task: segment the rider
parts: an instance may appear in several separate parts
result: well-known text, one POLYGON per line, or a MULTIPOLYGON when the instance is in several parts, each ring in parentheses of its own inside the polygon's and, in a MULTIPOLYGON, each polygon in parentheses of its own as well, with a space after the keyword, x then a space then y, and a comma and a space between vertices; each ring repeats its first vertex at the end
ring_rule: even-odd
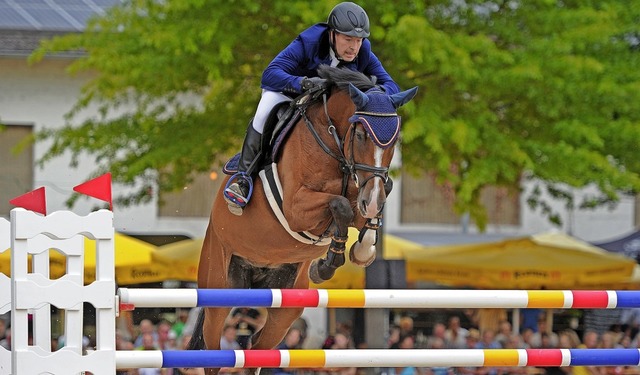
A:
POLYGON ((271 61, 263 73, 261 84, 263 92, 254 117, 246 133, 238 165, 238 172, 231 177, 224 192, 224 196, 232 213, 242 216, 242 209, 248 203, 252 189, 252 175, 255 171, 261 156, 262 135, 268 115, 277 104, 287 101, 305 91, 326 86, 326 81, 318 77, 317 68, 322 65, 343 67, 376 77, 378 85, 391 95, 400 92, 399 87, 386 71, 377 57, 371 50, 371 45, 368 39, 370 32, 368 15, 363 8, 353 2, 344 2, 335 6, 330 13, 326 23, 319 23, 305 30, 271 61))

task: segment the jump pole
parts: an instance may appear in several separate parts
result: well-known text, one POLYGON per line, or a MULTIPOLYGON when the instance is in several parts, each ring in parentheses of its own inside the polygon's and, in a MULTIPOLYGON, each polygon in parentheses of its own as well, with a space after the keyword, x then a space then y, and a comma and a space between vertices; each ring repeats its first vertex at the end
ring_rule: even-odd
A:
POLYGON ((640 291, 590 290, 362 290, 340 289, 135 289, 119 288, 118 293, 121 310, 131 310, 136 308, 173 307, 228 307, 243 306, 285 308, 312 308, 316 307, 339 308, 565 308, 590 308, 607 309, 640 307, 640 291))
POLYGON ((544 367, 577 366, 640 366, 640 349, 444 349, 413 349, 397 350, 375 349, 346 349, 344 350, 248 350, 154 351, 116 351, 116 368, 188 368, 192 367, 217 368, 321 368, 344 367, 404 367, 408 366, 423 367, 523 367, 527 366, 544 367))
MULTIPOLYGON (((113 217, 111 212, 103 210, 81 217, 63 210, 43 217, 21 209, 11 211, 12 276, 10 280, 12 321, 15 327, 11 357, 0 358, 0 374, 43 373, 59 374, 89 371, 95 374, 112 375, 115 368, 233 367, 240 368, 401 367, 407 366, 428 367, 472 367, 640 366, 640 349, 499 349, 490 350, 470 349, 440 349, 388 350, 384 349, 326 350, 116 351, 114 338, 116 305, 114 267, 113 217), (67 347, 50 353, 50 332, 41 328, 50 328, 50 322, 34 318, 34 327, 43 333, 34 336, 34 347, 27 343, 27 315, 33 311, 45 310, 45 317, 49 315, 49 303, 72 312, 65 315, 65 335, 69 341, 67 347), (43 276, 34 268, 34 274, 27 272, 27 254, 40 255, 52 247, 59 249, 69 258, 67 267, 74 269, 59 279, 50 280, 45 266, 43 276), (90 302, 96 309, 97 340, 96 350, 83 356, 80 345, 68 345, 74 341, 81 341, 81 324, 77 327, 72 323, 80 321, 83 302, 90 302), (83 247, 78 234, 94 239, 97 247, 97 281, 87 286, 82 283, 83 247)), ((607 308, 640 307, 640 291, 529 291, 495 290, 491 291, 447 290, 422 291, 410 290, 283 290, 273 289, 177 290, 121 289, 118 293, 124 307, 262 306, 267 307, 352 307, 356 308, 395 307, 459 307, 463 308, 488 307, 607 308)), ((3 288, 1 295, 6 299, 8 288, 3 288)))

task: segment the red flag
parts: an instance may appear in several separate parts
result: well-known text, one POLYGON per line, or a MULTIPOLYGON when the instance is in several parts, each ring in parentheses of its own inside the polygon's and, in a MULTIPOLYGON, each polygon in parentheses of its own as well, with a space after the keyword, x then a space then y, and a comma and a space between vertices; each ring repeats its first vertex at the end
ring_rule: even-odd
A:
POLYGON ((83 183, 74 187, 73 190, 79 193, 83 194, 108 202, 111 210, 112 210, 112 201, 111 178, 111 173, 107 173, 103 175, 83 183))
POLYGON ((21 207, 41 214, 46 216, 46 206, 45 187, 41 187, 37 189, 17 197, 10 200, 9 203, 18 207, 21 207))

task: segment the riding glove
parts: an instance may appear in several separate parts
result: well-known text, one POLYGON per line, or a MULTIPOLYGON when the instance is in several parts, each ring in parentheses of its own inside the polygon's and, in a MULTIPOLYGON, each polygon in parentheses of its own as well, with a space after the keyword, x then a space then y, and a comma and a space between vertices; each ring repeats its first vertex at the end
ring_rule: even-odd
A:
POLYGON ((301 86, 304 91, 308 91, 314 89, 322 89, 327 88, 328 85, 327 80, 319 77, 305 77, 301 82, 301 86))

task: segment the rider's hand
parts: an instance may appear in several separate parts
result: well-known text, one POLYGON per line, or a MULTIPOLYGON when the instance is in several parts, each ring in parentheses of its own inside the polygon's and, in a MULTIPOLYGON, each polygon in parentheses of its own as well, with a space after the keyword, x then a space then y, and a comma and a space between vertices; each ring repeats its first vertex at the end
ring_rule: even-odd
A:
POLYGON ((301 86, 303 90, 304 91, 308 91, 314 89, 322 89, 327 88, 328 85, 327 80, 319 77, 311 77, 309 78, 305 77, 301 82, 301 86))

